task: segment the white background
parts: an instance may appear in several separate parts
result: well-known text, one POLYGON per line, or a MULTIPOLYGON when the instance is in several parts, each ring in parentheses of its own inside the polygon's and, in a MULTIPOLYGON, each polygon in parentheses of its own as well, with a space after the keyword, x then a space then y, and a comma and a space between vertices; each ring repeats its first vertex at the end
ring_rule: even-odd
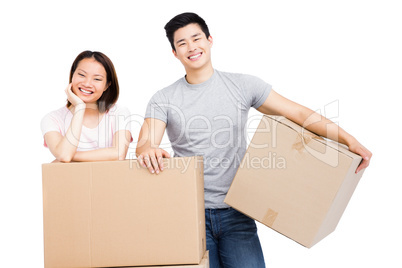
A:
MULTIPOLYGON (((11 1, 2 1, 0 5, 1 150, 0 213, 0 267, 43 267, 42 195, 41 164, 54 159, 44 146, 39 124, 42 117, 48 112, 65 104, 64 90, 68 83, 69 70, 75 57, 83 50, 99 50, 109 56, 115 64, 121 88, 120 104, 128 107, 141 121, 148 101, 157 90, 172 83, 185 74, 179 60, 173 57, 163 27, 168 20, 179 13, 190 11, 200 14, 207 22, 214 40, 213 52, 213 66, 220 70, 253 74, 272 84, 274 89, 283 95, 316 110, 335 103, 337 107, 326 114, 354 136, 373 152, 374 156, 354 194, 335 232, 309 250, 264 226, 259 225, 259 233, 268 267, 401 267, 402 205, 400 163, 400 100, 402 65, 402 10, 396 1, 311 1, 204 1, 11 1)), ((136 141, 140 125, 133 126, 136 141)), ((131 153, 136 149, 133 142, 131 153)))

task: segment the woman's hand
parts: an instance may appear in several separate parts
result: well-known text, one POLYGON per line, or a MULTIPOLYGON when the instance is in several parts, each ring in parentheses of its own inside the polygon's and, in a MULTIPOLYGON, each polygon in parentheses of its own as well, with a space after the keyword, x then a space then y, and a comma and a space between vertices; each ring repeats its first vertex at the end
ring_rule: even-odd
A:
POLYGON ((72 84, 71 82, 65 90, 65 92, 67 96, 69 102, 75 107, 82 105, 86 105, 85 104, 72 90, 72 84))

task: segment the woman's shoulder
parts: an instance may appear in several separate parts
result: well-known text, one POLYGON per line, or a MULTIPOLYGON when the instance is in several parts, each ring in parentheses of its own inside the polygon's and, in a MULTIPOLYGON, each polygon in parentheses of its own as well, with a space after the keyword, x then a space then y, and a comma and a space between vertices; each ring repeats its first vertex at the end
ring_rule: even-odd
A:
POLYGON ((62 131, 60 130, 64 129, 65 124, 72 119, 67 117, 72 117, 72 115, 69 110, 66 106, 64 106, 48 113, 42 118, 41 123, 41 128, 43 135, 48 132, 51 131, 62 131))

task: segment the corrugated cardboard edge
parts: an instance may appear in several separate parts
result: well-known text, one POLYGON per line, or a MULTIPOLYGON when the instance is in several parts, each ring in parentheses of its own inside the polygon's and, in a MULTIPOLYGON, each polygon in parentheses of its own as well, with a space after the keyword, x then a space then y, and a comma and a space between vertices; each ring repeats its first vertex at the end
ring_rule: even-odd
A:
POLYGON ((90 163, 90 167, 89 186, 89 192, 90 200, 89 198, 90 205, 89 203, 90 208, 89 213, 90 220, 89 239, 89 251, 91 259, 90 260, 90 261, 92 267, 94 263, 93 256, 92 248, 93 240, 92 242, 93 233, 92 235, 93 227, 93 218, 92 214, 93 208, 92 203, 93 205, 93 163, 90 163))
POLYGON ((198 231, 198 239, 200 242, 198 250, 199 254, 197 263, 200 263, 203 259, 206 249, 206 240, 205 233, 206 235, 205 224, 205 212, 204 189, 204 171, 203 156, 192 156, 192 162, 193 169, 195 173, 196 181, 194 185, 197 191, 197 202, 198 206, 194 207, 194 211, 197 211, 196 224, 198 231))
POLYGON ((337 193, 332 203, 320 228, 312 242, 309 246, 310 248, 335 230, 355 190, 365 170, 359 172, 358 174, 354 174, 356 169, 360 163, 360 159, 356 158, 352 162, 349 168, 348 175, 347 173, 346 177, 339 188, 337 193), (339 221, 334 221, 333 218, 339 218, 339 221), (326 224, 326 222, 331 223, 332 221, 333 225, 326 224))
POLYGON ((46 222, 44 210, 45 212, 45 208, 44 206, 46 197, 45 196, 45 186, 44 179, 43 175, 47 164, 42 164, 42 168, 41 166, 42 172, 42 210, 43 210, 42 214, 42 218, 43 224, 42 223, 43 239, 43 248, 44 256, 43 254, 44 262, 44 267, 46 268, 46 261, 47 257, 46 254, 46 244, 45 246, 46 240, 45 233, 46 225, 45 220, 46 222))
MULTIPOLYGON (((279 212, 277 212, 271 209, 268 209, 263 219, 260 219, 256 218, 245 212, 236 208, 233 208, 236 210, 262 224, 267 226, 268 227, 272 230, 280 234, 297 243, 307 248, 311 248, 310 244, 304 244, 300 242, 295 240, 287 235, 275 229, 274 229, 273 225, 277 216, 279 215, 279 212), (271 217, 268 222, 268 224, 272 224, 271 225, 267 225, 266 219, 268 214, 269 216, 268 217, 271 217)), ((230 205, 229 203, 226 204, 230 205)))
POLYGON ((141 266, 119 267, 122 268, 210 268, 209 261, 209 251, 205 251, 201 260, 199 264, 189 265, 176 265, 172 266, 168 265, 150 266, 141 266))
POLYGON ((198 169, 198 176, 197 183, 199 183, 198 188, 199 194, 198 199, 199 205, 201 208, 199 211, 198 226, 199 224, 199 236, 201 239, 202 246, 201 244, 200 253, 202 259, 204 257, 203 256, 206 251, 206 232, 205 215, 204 184, 204 167, 203 156, 197 156, 195 159, 195 169, 196 173, 198 169))

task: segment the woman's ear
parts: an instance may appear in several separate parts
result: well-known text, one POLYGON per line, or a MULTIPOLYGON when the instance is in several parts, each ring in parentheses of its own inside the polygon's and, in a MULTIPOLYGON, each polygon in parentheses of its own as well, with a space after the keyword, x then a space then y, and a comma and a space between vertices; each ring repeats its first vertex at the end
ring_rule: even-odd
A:
POLYGON ((104 91, 105 91, 110 87, 111 83, 110 81, 106 87, 105 87, 104 91))

